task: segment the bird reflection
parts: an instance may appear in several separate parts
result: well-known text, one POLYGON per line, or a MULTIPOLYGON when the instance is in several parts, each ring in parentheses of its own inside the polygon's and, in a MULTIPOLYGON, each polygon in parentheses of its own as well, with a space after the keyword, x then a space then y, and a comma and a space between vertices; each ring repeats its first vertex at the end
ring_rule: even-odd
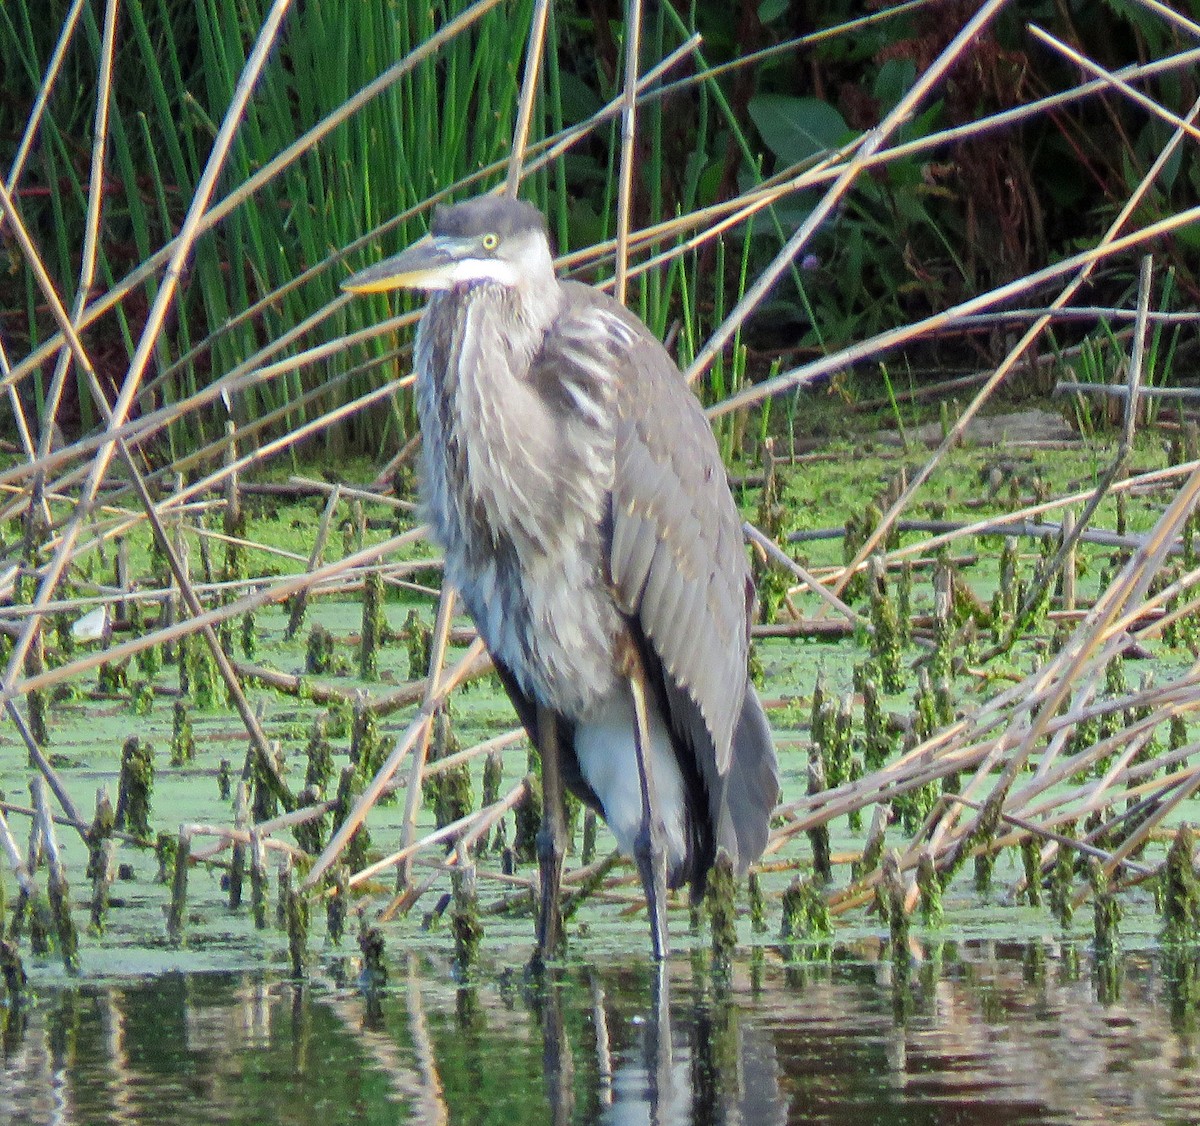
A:
POLYGON ((616 978, 607 989, 603 974, 590 973, 591 1002, 590 1044, 571 1044, 562 1012, 562 990, 547 984, 539 994, 536 1009, 542 1026, 546 1091, 554 1124, 591 1120, 611 1126, 740 1123, 769 1126, 787 1121, 787 1101, 781 1089, 773 1041, 767 1031, 742 1022, 728 991, 685 990, 685 1008, 673 1023, 669 964, 651 967, 648 988, 631 989, 627 977, 616 978), (594 1068, 578 1067, 578 1073, 594 1077, 595 1091, 581 1092, 577 1084, 576 1053, 594 1053, 594 1068))
POLYGON ((574 1107, 574 1059, 564 1019, 562 1003, 562 980, 548 975, 543 977, 533 995, 535 1011, 540 1018, 543 1040, 543 1060, 547 1099, 552 1113, 551 1120, 555 1126, 572 1122, 574 1107))

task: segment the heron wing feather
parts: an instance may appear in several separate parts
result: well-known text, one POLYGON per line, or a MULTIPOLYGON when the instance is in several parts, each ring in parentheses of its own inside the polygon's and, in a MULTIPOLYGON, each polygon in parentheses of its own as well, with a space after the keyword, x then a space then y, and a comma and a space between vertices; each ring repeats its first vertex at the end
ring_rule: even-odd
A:
POLYGON ((746 672, 754 595, 739 515, 730 493, 719 451, 703 410, 665 349, 636 318, 600 291, 568 281, 555 327, 547 335, 535 374, 551 391, 557 382, 587 387, 592 401, 606 400, 611 473, 606 544, 609 581, 617 606, 629 618, 690 785, 702 787, 709 817, 694 821, 693 894, 700 894, 716 848, 725 847, 740 870, 760 854, 767 818, 775 800, 775 758, 769 732, 746 672))
POLYGON ((749 627, 749 576, 739 517, 728 488, 724 467, 704 412, 664 347, 618 304, 588 288, 567 286, 569 294, 610 325, 610 362, 615 366, 616 410, 610 575, 619 603, 636 621, 670 681, 667 701, 673 726, 688 739, 699 759, 708 786, 728 772, 735 728, 743 706, 749 627))

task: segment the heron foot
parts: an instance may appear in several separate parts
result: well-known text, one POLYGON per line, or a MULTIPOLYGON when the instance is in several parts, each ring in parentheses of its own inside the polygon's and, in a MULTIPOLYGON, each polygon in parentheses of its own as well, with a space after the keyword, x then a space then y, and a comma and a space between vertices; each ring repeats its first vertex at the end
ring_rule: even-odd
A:
POLYGON ((667 890, 666 869, 665 828, 660 820, 645 818, 634 844, 634 857, 646 896, 651 932, 653 955, 656 960, 663 961, 669 954, 669 940, 666 917, 666 898, 667 890))

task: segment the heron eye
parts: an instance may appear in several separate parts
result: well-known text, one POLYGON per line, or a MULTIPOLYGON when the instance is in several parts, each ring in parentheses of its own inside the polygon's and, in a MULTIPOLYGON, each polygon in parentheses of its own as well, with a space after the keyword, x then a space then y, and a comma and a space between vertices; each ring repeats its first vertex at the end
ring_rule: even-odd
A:
POLYGON ((494 233, 487 233, 482 236, 481 243, 482 247, 487 251, 492 251, 496 249, 499 243, 499 237, 494 233))

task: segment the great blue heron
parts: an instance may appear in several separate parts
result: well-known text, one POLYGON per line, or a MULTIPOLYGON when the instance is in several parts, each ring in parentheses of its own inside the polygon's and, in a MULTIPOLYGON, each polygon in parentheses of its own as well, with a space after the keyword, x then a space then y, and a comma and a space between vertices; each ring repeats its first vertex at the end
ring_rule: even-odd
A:
POLYGON ((739 872, 762 854, 778 793, 777 764, 766 716, 747 676, 749 625, 755 599, 737 513, 714 438, 698 402, 661 343, 618 302, 593 287, 556 279, 544 217, 524 201, 488 196, 435 210, 430 236, 343 283, 356 294, 410 287, 430 292, 415 341, 416 395, 422 438, 421 489, 428 518, 445 555, 445 576, 463 598, 542 761, 544 808, 538 847, 541 894, 537 941, 540 957, 555 956, 562 940, 559 889, 564 852, 563 785, 604 817, 625 852, 634 855, 646 894, 655 956, 666 956, 665 891, 687 882, 698 898, 719 848, 727 851, 739 872))

